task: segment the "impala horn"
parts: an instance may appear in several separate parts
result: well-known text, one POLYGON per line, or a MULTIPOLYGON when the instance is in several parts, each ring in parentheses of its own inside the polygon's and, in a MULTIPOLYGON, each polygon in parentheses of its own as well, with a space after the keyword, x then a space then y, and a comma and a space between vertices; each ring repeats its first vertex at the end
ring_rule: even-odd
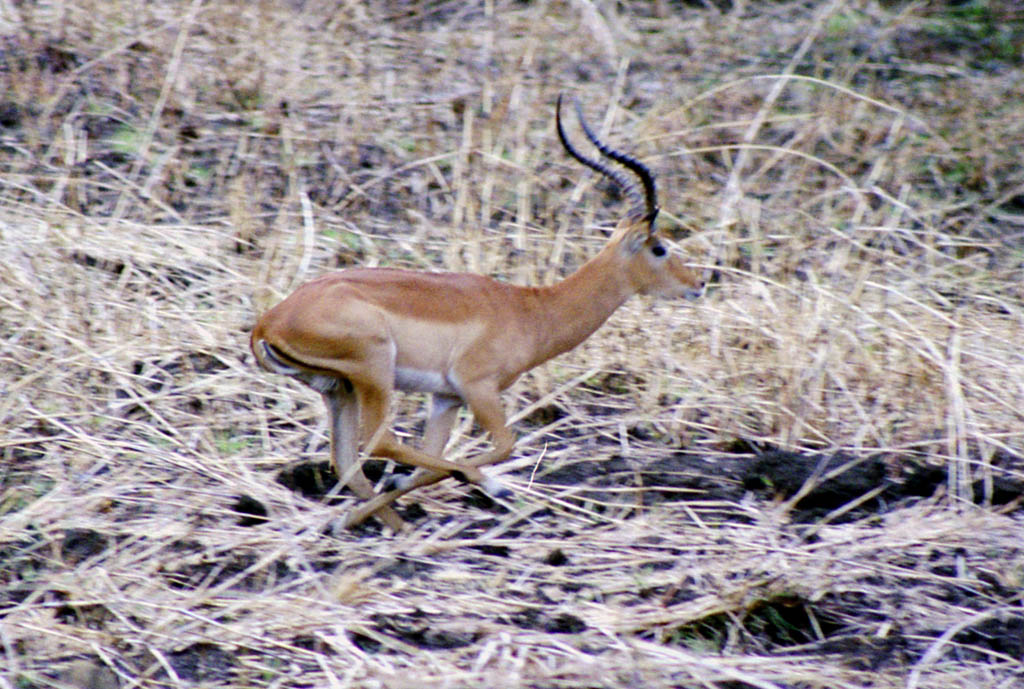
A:
POLYGON ((583 155, 570 144, 563 128, 560 115, 562 97, 560 93, 556 109, 556 126, 562 145, 570 155, 580 162, 610 179, 619 186, 632 202, 631 215, 643 218, 649 225, 649 232, 653 233, 655 220, 659 211, 655 179, 649 168, 631 156, 611 148, 596 136, 586 121, 578 99, 574 99, 575 108, 582 128, 586 136, 602 155, 626 167, 638 176, 643 186, 644 192, 642 196, 636 186, 618 171, 611 169, 599 161, 591 159, 583 155))

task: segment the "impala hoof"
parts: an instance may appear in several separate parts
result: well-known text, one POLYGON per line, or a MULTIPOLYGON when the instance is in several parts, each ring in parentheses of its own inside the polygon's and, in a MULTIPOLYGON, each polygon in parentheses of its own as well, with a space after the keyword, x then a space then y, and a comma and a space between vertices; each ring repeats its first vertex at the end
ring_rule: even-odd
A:
POLYGON ((384 492, 389 492, 395 490, 403 490, 409 487, 412 482, 412 474, 403 474, 401 475, 392 475, 386 482, 383 488, 384 492))
MULTIPOLYGON (((476 485, 491 498, 507 499, 513 496, 513 492, 500 480, 485 476, 482 482, 474 484, 460 471, 455 471, 450 475, 456 480, 466 484, 476 485)), ((404 490, 412 486, 414 475, 406 475, 392 476, 384 487, 385 492, 396 490, 404 490)))
POLYGON ((452 477, 461 482, 477 486, 481 490, 490 497, 502 499, 508 498, 512 496, 512 491, 506 487, 502 481, 482 474, 483 478, 480 482, 471 481, 460 471, 452 472, 452 477))
POLYGON ((487 478, 480 484, 480 488, 489 496, 496 499, 508 499, 513 496, 513 492, 500 481, 494 478, 487 478))

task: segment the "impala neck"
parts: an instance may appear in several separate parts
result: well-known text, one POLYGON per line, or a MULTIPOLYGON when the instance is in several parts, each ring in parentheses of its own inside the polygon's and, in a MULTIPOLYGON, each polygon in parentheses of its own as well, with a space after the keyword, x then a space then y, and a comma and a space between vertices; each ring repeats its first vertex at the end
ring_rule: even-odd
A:
POLYGON ((538 345, 536 357, 537 363, 543 362, 575 347, 597 330, 633 293, 627 282, 617 259, 618 243, 612 242, 570 276, 554 285, 537 289, 539 305, 537 309, 538 345))

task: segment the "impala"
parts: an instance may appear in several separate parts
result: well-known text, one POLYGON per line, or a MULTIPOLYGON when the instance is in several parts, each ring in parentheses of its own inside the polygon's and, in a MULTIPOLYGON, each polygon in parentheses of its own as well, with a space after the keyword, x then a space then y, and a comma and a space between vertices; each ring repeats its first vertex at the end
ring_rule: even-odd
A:
POLYGON ((507 425, 499 394, 525 372, 581 343, 633 294, 695 298, 703 291, 703 274, 670 252, 655 225, 658 209, 654 176, 640 161, 606 146, 587 125, 578 101, 575 108, 584 133, 602 155, 637 175, 644 194, 622 172, 581 154, 569 141, 562 125, 560 96, 555 115, 558 137, 570 156, 615 182, 632 200, 631 212, 618 223, 606 247, 567 278, 548 287, 515 286, 476 274, 436 273, 384 268, 357 268, 331 273, 305 283, 260 318, 251 335, 251 348, 262 369, 300 379, 322 395, 330 416, 331 458, 339 480, 365 501, 349 514, 345 525, 352 526, 375 514, 396 531, 405 525, 390 503, 411 490, 453 476, 478 485, 491 494, 506 493, 499 482, 484 475, 479 468, 506 460, 516 439, 507 425), (431 393, 431 399, 421 450, 399 442, 388 427, 389 410, 395 390, 431 393), (482 428, 490 435, 492 448, 461 465, 442 458, 460 405, 467 405, 482 428), (422 469, 394 489, 378 495, 360 469, 359 446, 366 456, 384 457, 422 469))

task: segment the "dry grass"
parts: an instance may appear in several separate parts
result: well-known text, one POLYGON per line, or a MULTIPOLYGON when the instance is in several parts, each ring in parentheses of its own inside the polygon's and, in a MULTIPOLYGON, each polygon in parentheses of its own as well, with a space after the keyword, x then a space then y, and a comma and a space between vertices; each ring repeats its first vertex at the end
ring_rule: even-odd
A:
MULTIPOLYGON (((0 481, 0 687, 425 687, 1020 687, 1024 681, 1024 534, 1019 500, 995 499, 1000 484, 1024 479, 1024 185, 1020 14, 861 2, 737 4, 736 11, 663 2, 101 2, 0 4, 0 481), (698 304, 631 302, 581 348, 525 377, 506 399, 520 413, 521 444, 504 470, 522 496, 502 509, 466 504, 467 489, 447 481, 418 495, 427 515, 410 534, 326 533, 348 504, 306 498, 273 480, 297 460, 325 459, 325 422, 315 394, 255 370, 245 346, 256 315, 306 278, 349 264, 474 270, 528 285, 554 280, 596 252, 621 206, 559 150, 552 123, 554 97, 577 93, 612 142, 634 151, 658 172, 663 205, 689 232, 683 246, 721 271, 717 286, 698 304), (901 499, 807 523, 786 503, 741 488, 736 441, 743 445, 883 459, 894 481, 926 465, 945 470, 947 486, 929 499, 901 499), (652 499, 648 472, 675 462, 684 478, 652 499), (619 468, 602 487, 566 479, 581 464, 619 468), (243 527, 235 510, 240 495, 266 506, 267 520, 243 527)), ((465 420, 451 451, 456 460, 482 447, 465 420)), ((401 403, 399 427, 414 432, 418 398, 401 403)))

